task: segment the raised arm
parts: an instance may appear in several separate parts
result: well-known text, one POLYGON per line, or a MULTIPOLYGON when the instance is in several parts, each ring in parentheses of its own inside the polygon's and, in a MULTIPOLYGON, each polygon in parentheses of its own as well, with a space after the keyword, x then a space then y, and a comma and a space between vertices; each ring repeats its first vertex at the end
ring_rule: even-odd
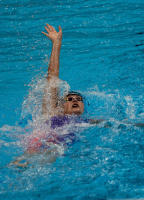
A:
POLYGON ((48 37, 52 42, 52 50, 51 54, 50 61, 48 69, 48 80, 54 76, 55 77, 59 77, 59 60, 60 52, 62 37, 62 30, 60 26, 59 27, 59 32, 56 31, 52 25, 51 27, 48 23, 46 27, 45 25, 45 28, 47 32, 48 33, 42 32, 42 33, 48 37))
POLYGON ((57 89, 58 89, 55 84, 55 81, 58 77, 59 79, 59 61, 61 45, 62 37, 62 30, 60 26, 59 27, 59 32, 56 31, 53 26, 52 26, 48 24, 45 27, 45 28, 47 32, 41 32, 45 35, 52 41, 52 49, 49 66, 48 69, 47 84, 49 84, 45 87, 44 94, 42 109, 42 113, 47 116, 49 116, 49 117, 57 114, 58 110, 57 105, 58 97, 58 93, 57 89), (48 87, 50 91, 50 97, 49 99, 48 97, 48 87), (48 102, 48 98, 49 100, 48 102))

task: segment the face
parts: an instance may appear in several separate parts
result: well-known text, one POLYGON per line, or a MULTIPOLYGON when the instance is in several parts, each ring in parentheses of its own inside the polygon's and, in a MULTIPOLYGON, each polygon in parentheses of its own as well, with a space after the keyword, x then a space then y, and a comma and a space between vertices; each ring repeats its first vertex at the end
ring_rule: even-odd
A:
POLYGON ((68 95, 68 98, 67 96, 64 104, 64 114, 68 114, 73 115, 71 114, 81 115, 84 111, 84 104, 82 100, 82 97, 77 95, 68 95))

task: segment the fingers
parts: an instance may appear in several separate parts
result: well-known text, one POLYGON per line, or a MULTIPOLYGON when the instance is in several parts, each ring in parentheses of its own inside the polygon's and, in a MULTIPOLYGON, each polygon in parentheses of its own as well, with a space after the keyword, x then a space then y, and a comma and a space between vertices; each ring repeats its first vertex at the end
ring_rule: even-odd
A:
POLYGON ((49 26, 50 30, 52 31, 56 31, 54 27, 50 25, 49 26))
POLYGON ((53 32, 55 31, 55 28, 52 26, 48 24, 47 25, 46 23, 47 27, 45 27, 48 31, 53 32))
MULTIPOLYGON (((48 24, 46 24, 45 28, 48 33, 51 32, 56 32, 55 28, 52 26, 48 24)), ((59 28, 59 32, 62 32, 62 29, 60 25, 59 28)))
POLYGON ((47 26, 45 26, 45 28, 48 33, 51 32, 49 27, 47 26))
POLYGON ((49 34, 48 34, 44 32, 41 33, 45 35, 48 37, 49 37, 49 34))
POLYGON ((57 32, 54 27, 48 24, 46 24, 45 28, 46 32, 41 31, 43 32, 41 33, 47 36, 47 37, 53 41, 54 40, 57 38, 57 39, 61 39, 62 37, 62 29, 60 25, 59 27, 59 31, 57 32))

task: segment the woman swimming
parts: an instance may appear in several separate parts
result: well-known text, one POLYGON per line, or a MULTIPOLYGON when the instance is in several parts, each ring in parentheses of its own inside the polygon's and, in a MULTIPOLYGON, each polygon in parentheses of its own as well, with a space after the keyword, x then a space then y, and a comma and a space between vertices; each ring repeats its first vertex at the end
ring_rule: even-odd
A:
MULTIPOLYGON (((79 123, 83 122, 88 123, 98 124, 105 120, 101 119, 85 120, 80 117, 84 111, 84 105, 83 98, 81 94, 77 92, 69 92, 64 96, 62 101, 59 100, 58 90, 59 90, 58 86, 56 83, 59 78, 59 66, 60 52, 62 40, 62 30, 60 26, 58 33, 52 25, 47 24, 45 27, 46 32, 41 32, 46 36, 52 41, 52 53, 51 51, 50 61, 48 69, 48 74, 46 80, 47 83, 44 89, 44 94, 42 108, 42 113, 46 124, 50 122, 50 127, 49 134, 43 133, 37 136, 33 135, 29 140, 27 149, 26 154, 40 153, 47 150, 48 154, 56 150, 51 150, 50 146, 53 144, 56 146, 61 144, 65 146, 73 143, 76 139, 75 133, 71 131, 65 134, 61 134, 57 130, 58 127, 64 128, 67 125, 71 123, 79 123)), ((19 162, 24 158, 22 157, 16 160, 13 164, 25 167, 27 164, 27 162, 23 164, 19 162)), ((133 125, 137 126, 144 127, 144 124, 142 123, 133 125)))
MULTIPOLYGON (((48 131, 48 135, 46 132, 42 132, 39 134, 35 134, 29 139, 25 155, 28 154, 39 153, 45 151, 49 151, 51 145, 61 145, 66 146, 73 143, 77 139, 73 131, 70 131, 64 134, 57 131, 57 128, 61 127, 62 128, 67 125, 71 123, 82 122, 88 122, 84 120, 79 116, 84 112, 84 105, 83 98, 81 94, 77 92, 70 92, 63 97, 63 101, 59 102, 58 87, 56 83, 59 78, 59 61, 60 53, 62 38, 62 30, 60 26, 58 33, 54 28, 54 27, 47 24, 45 27, 46 32, 41 32, 45 35, 52 41, 52 50, 50 58, 50 61, 48 69, 48 74, 46 80, 46 86, 44 89, 44 94, 42 108, 42 115, 45 120, 45 124, 51 124, 48 131)), ((13 164, 25 167, 27 164, 27 162, 22 164, 20 161, 23 160, 23 156, 17 159, 13 164)))

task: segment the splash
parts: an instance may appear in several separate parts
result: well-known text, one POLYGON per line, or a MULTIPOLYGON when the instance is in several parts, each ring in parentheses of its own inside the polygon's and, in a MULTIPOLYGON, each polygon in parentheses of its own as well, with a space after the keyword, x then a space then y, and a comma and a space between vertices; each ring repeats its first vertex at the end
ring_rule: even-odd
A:
POLYGON ((58 88, 59 96, 60 97, 64 96, 69 90, 70 86, 66 82, 56 78, 54 78, 48 83, 46 78, 43 76, 45 78, 38 77, 34 78, 30 84, 29 85, 30 88, 29 91, 28 95, 25 99, 23 103, 22 108, 21 118, 23 119, 30 115, 32 116, 32 120, 37 122, 43 118, 42 113, 42 107, 44 95, 46 96, 48 104, 47 103, 47 108, 49 112, 50 110, 50 103, 49 105, 51 94, 51 88, 58 88))
MULTIPOLYGON (((88 89, 88 91, 84 92, 87 99, 88 99, 89 105, 89 115, 90 115, 94 117, 103 118, 109 120, 107 119, 114 118, 115 120, 119 120, 121 121, 126 119, 132 121, 132 120, 136 120, 138 117, 138 106, 133 97, 129 95, 123 95, 119 90, 111 91, 102 91, 99 89, 97 85, 92 88, 88 89)), ((139 114, 139 116, 143 116, 143 112, 139 114)))
POLYGON ((127 117, 128 115, 130 119, 135 119, 135 112, 136 114, 135 108, 135 104, 131 96, 125 96, 125 99, 127 103, 127 108, 126 109, 127 117))
MULTIPOLYGON (((87 117, 105 117, 114 126, 109 129, 104 129, 106 123, 102 123, 98 126, 93 126, 91 127, 87 124, 77 122, 76 127, 73 122, 65 126, 65 128, 59 127, 51 133, 50 124, 45 124, 42 114, 42 105, 45 85, 47 88, 47 95, 49 99, 50 92, 45 79, 37 78, 31 81, 29 92, 23 103, 22 116, 22 120, 26 119, 26 123, 22 126, 20 125, 11 127, 9 126, 3 126, 0 130, 2 136, 0 142, 3 158, 6 157, 6 161, 2 160, 2 166, 14 160, 16 156, 21 156, 28 145, 30 140, 36 137, 40 138, 39 142, 46 144, 47 139, 53 139, 49 137, 56 134, 67 135, 71 130, 79 136, 80 142, 76 142, 72 147, 65 149, 63 145, 54 144, 50 146, 49 151, 24 158, 30 163, 28 168, 23 169, 9 167, 8 169, 3 168, 1 173, 6 172, 3 176, 2 185, 1 193, 9 192, 28 191, 37 191, 42 188, 51 184, 52 179, 55 182, 54 187, 60 177, 65 181, 68 183, 76 176, 75 180, 77 183, 77 176, 80 181, 85 183, 85 178, 83 175, 84 168, 88 176, 87 180, 94 181, 94 185, 100 186, 100 188, 108 188, 110 194, 114 187, 122 187, 126 186, 125 183, 125 177, 124 171, 133 169, 133 162, 137 167, 143 160, 143 150, 142 152, 143 141, 141 140, 143 133, 135 129, 131 127, 121 126, 120 119, 121 117, 123 119, 127 117, 132 118, 136 112, 136 104, 131 96, 123 96, 117 91, 113 92, 109 91, 101 91, 96 87, 85 92, 80 91, 85 97, 86 101, 91 105, 87 107, 87 117), (129 113, 131 105, 133 108, 132 113, 129 113), (7 174, 14 174, 8 178, 7 174), (58 158, 56 163, 54 158, 58 158), (136 155, 140 156, 137 158, 134 156, 136 155), (135 134, 136 130, 139 134, 135 134)), ((60 93, 61 98, 69 89, 69 85, 67 83, 60 80, 55 80, 55 83, 50 83, 53 84, 60 85, 60 93)), ((135 170, 134 179, 138 178, 137 170, 135 170)), ((131 186, 128 182, 128 187, 131 186)))
POLYGON ((29 118, 28 116, 31 116, 31 120, 27 120, 27 124, 25 128, 26 132, 27 132, 23 141, 24 141, 24 146, 27 146, 28 142, 31 138, 36 137, 42 138, 43 141, 45 137, 46 138, 48 138, 52 134, 50 126, 50 123, 45 124, 45 121, 49 119, 49 116, 43 115, 42 110, 43 103, 45 98, 47 103, 46 105, 47 113, 50 113, 51 109, 50 103, 51 99, 51 88, 57 88, 59 95, 59 97, 60 101, 62 97, 68 92, 70 87, 69 86, 66 82, 61 80, 57 78, 53 78, 52 80, 48 82, 46 78, 43 76, 45 78, 37 77, 32 80, 32 81, 29 85, 30 89, 28 94, 23 103, 21 117, 23 120, 29 118))

